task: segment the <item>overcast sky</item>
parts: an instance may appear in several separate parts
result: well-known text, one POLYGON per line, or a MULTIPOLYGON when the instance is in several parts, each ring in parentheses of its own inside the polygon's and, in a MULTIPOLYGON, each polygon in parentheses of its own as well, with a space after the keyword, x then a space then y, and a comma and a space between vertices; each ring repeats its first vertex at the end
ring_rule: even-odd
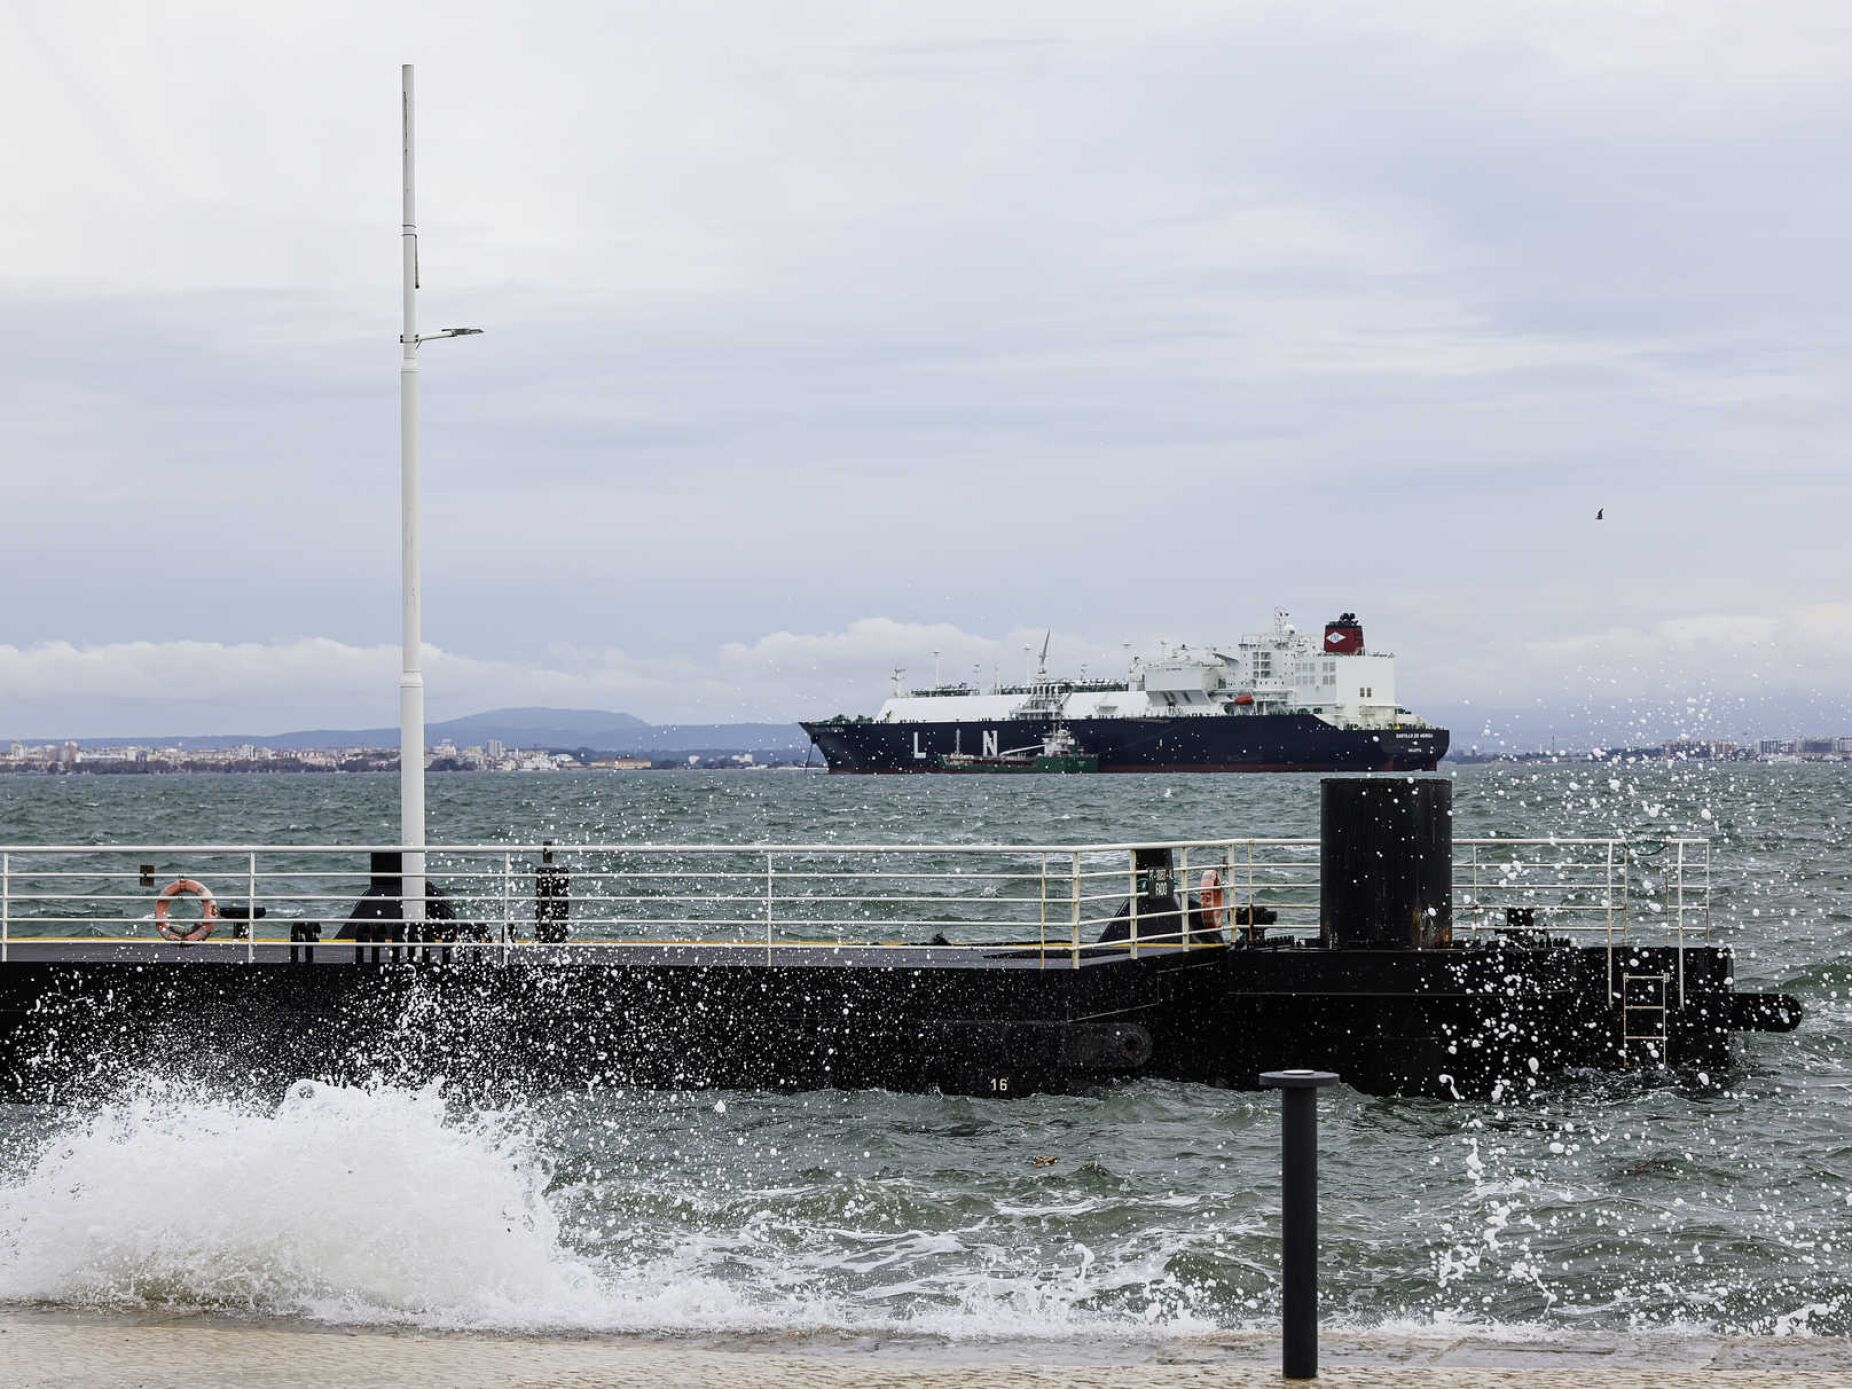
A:
POLYGON ((1402 701, 1422 710, 1612 697, 1735 699, 1765 689, 1833 703, 1852 689, 1848 392, 1852 353, 1852 14, 1843 3, 1347 4, 383 4, 9 4, 0 16, 0 736, 234 731, 391 723, 396 708, 398 63, 417 62, 424 325, 480 324, 484 337, 425 348, 426 618, 434 719, 517 702, 622 709, 653 720, 787 717, 874 707, 898 662, 914 677, 1020 667, 1022 642, 1052 626, 1057 665, 1117 663, 1124 641, 1225 640, 1287 606, 1307 626, 1350 608, 1401 658, 1402 701))

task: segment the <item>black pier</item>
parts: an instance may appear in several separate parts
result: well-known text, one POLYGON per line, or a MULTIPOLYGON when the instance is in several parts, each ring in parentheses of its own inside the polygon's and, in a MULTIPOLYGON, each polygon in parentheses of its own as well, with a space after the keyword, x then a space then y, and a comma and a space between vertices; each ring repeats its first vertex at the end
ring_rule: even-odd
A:
POLYGON ((40 940, 14 935, 0 970, 0 1098, 63 1100, 166 1065, 243 1086, 256 1079, 445 1078, 463 1087, 502 1090, 589 1086, 933 1089, 1001 1098, 1151 1076, 1253 1089, 1266 1071, 1322 1067, 1367 1093, 1516 1098, 1574 1068, 1727 1073, 1737 1030, 1789 1030, 1800 1018, 1793 998, 1737 993, 1727 948, 1571 943, 1523 923, 1488 939, 1456 939, 1451 898, 1450 782, 1435 777, 1334 778, 1323 785, 1320 937, 1268 936, 1263 915, 1236 906, 1219 926, 1151 851, 1140 850, 1141 912, 1201 922, 1185 943, 1167 948, 1108 938, 1076 950, 1031 945, 878 947, 573 941, 570 876, 546 863, 533 881, 540 938, 512 948, 459 920, 440 897, 423 924, 398 921, 395 862, 375 861, 375 887, 338 930, 292 922, 289 939, 207 948, 154 939, 40 940))

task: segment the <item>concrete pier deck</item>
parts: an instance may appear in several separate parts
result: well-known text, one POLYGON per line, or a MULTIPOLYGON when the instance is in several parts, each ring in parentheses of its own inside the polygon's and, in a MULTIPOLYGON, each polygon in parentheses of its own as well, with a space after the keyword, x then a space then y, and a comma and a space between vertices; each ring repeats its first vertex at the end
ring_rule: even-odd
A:
MULTIPOLYGON (((1145 1343, 1077 1342, 927 1343, 898 1338, 735 1336, 692 1339, 582 1335, 539 1336, 336 1328, 211 1317, 131 1317, 17 1310, 0 1314, 0 1385, 89 1389, 197 1389, 262 1384, 266 1389, 462 1385, 531 1389, 654 1386, 898 1389, 1039 1385, 1097 1389, 1171 1389, 1182 1386, 1279 1384, 1277 1339, 1260 1331, 1145 1343)), ((1727 1337, 1664 1333, 1503 1338, 1495 1333, 1412 1335, 1330 1332, 1323 1339, 1321 1382, 1350 1389, 1398 1386, 1455 1389, 1579 1386, 1755 1386, 1759 1389, 1824 1389, 1852 1382, 1852 1341, 1822 1337, 1727 1337)))

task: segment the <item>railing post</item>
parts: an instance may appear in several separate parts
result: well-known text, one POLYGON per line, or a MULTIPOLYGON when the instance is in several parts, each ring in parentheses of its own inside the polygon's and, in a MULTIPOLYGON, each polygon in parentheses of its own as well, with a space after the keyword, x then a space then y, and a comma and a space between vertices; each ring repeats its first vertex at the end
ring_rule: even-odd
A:
POLYGON ((1238 939, 1237 931, 1239 926, 1239 898, 1236 893, 1234 867, 1234 844, 1231 840, 1222 845, 1221 874, 1224 891, 1226 943, 1232 946, 1238 939))
POLYGON ((505 966, 508 962, 510 940, 512 933, 512 855, 504 852, 503 873, 503 916, 500 945, 500 963, 505 966))
MULTIPOLYGON (((1627 940, 1632 868, 1630 845, 1623 839, 1619 844, 1619 868, 1621 895, 1620 924, 1620 939, 1623 947, 1627 940)), ((1610 922, 1607 945, 1607 965, 1611 1002, 1618 997, 1624 1004, 1624 987, 1618 995, 1614 991, 1615 976, 1614 961, 1614 929, 1610 922)))
POLYGON ((248 857, 247 906, 246 936, 247 952, 246 957, 247 963, 255 963, 255 939, 257 915, 256 887, 257 879, 257 856, 253 850, 248 857))
POLYGON ((1048 871, 1048 854, 1044 851, 1040 856, 1040 931, 1038 957, 1038 968, 1046 969, 1049 892, 1048 871))
POLYGON ((1478 843, 1476 841, 1471 845, 1472 895, 1474 910, 1472 932, 1474 941, 1478 940, 1485 918, 1485 905, 1481 896, 1480 883, 1478 843))
POLYGON ((1178 874, 1178 889, 1177 893, 1178 911, 1174 926, 1177 944, 1181 948, 1187 947, 1191 939, 1191 923, 1189 905, 1191 885, 1189 862, 1190 846, 1184 845, 1181 849, 1180 868, 1178 874))
POLYGON ((1318 1374, 1317 1242, 1317 1089, 1337 1083, 1337 1074, 1309 1069, 1292 1069, 1261 1074, 1262 1086, 1282 1089, 1282 1375, 1289 1379, 1314 1379, 1318 1374))
POLYGON ((1676 896, 1676 911, 1678 1006, 1682 1010, 1684 1006, 1685 976, 1685 841, 1681 838, 1677 843, 1676 868, 1677 877, 1676 896))
POLYGON ((1615 897, 1614 886, 1615 844, 1611 839, 1606 846, 1607 859, 1606 876, 1604 891, 1606 914, 1605 920, 1607 948, 1611 957, 1614 925, 1614 905, 1615 897))
MULTIPOLYGON (((1631 845, 1624 839, 1620 845, 1621 906, 1619 939, 1624 947, 1628 937, 1631 899, 1631 882, 1632 864, 1631 845)), ((1610 954, 1612 951, 1612 942, 1610 942, 1610 954)))
MULTIPOLYGON (((765 928, 766 962, 768 966, 772 964, 774 951, 775 889, 774 856, 769 850, 766 854, 765 877, 765 928)), ((814 887, 809 890, 815 894, 814 887)), ((826 887, 825 892, 832 890, 826 887)))
POLYGON ((1138 952, 1139 934, 1140 898, 1137 865, 1137 850, 1130 851, 1132 866, 1129 872, 1129 935, 1130 957, 1136 960, 1138 952))
POLYGON ((1075 850, 1072 854, 1071 879, 1072 923, 1071 930, 1071 967, 1078 970, 1080 962, 1081 888, 1080 852, 1075 850))
POLYGON ((1704 847, 1702 864, 1703 868, 1703 905, 1704 939, 1707 945, 1711 937, 1711 848, 1709 838, 1703 841, 1704 847))
POLYGON ((0 853, 0 964, 7 960, 10 941, 10 855, 0 853))
MULTIPOLYGON (((1247 898, 1250 923, 1254 922, 1258 914, 1256 881, 1255 883, 1254 842, 1250 837, 1246 842, 1247 898)), ((1250 940, 1259 939, 1251 935, 1250 940)))

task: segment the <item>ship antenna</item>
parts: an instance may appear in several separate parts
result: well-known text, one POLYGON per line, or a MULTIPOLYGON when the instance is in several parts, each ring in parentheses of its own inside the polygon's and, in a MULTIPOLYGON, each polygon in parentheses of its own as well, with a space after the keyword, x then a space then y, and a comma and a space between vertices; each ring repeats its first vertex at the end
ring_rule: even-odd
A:
POLYGON ((1047 678, 1047 658, 1053 629, 1048 629, 1045 633, 1045 637, 1041 649, 1038 670, 1038 678, 1045 682, 1047 678))

